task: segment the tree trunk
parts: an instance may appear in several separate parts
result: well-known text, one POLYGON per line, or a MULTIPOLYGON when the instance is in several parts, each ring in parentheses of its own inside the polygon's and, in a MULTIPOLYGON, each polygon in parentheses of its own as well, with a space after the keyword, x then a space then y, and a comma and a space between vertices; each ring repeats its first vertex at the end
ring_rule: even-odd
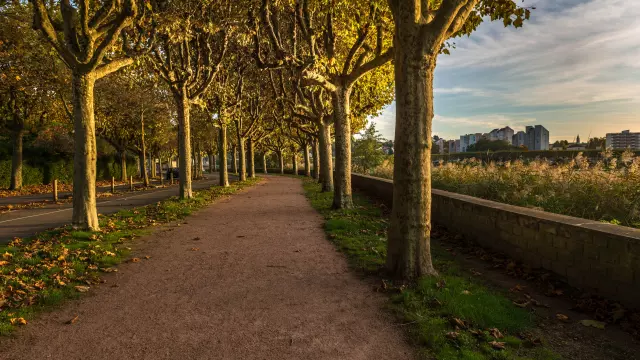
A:
POLYGON ((146 167, 147 167, 146 148, 145 137, 144 116, 144 112, 141 115, 141 157, 142 173, 143 185, 148 188, 149 184, 149 176, 146 167))
POLYGON ((236 174, 238 173, 237 154, 237 147, 238 146, 234 145, 232 147, 232 169, 234 174, 236 174))
POLYGON ((219 176, 220 186, 225 187, 229 186, 228 174, 227 161, 227 125, 223 124, 220 128, 219 133, 219 143, 218 150, 219 148, 220 168, 219 166, 220 172, 219 176))
POLYGON ((256 177, 255 166, 255 152, 253 140, 249 137, 247 141, 248 147, 248 168, 249 176, 250 178, 254 178, 256 177))
POLYGON ((187 90, 185 85, 182 85, 180 89, 174 93, 178 117, 179 133, 179 195, 180 199, 189 199, 193 197, 192 188, 192 173, 190 157, 191 157, 190 113, 190 103, 187 97, 187 90))
POLYGON ((245 139, 239 136, 238 137, 238 145, 239 167, 239 180, 242 181, 246 181, 247 174, 246 171, 246 162, 245 143, 244 145, 245 139))
POLYGON ((75 73, 72 80, 74 129, 74 167, 73 190, 73 206, 72 223, 75 228, 95 231, 99 230, 98 215, 96 205, 96 159, 97 155, 95 131, 94 104, 94 89, 95 79, 94 74, 81 74, 75 73))
POLYGON ((292 166, 293 174, 297 176, 298 174, 298 170, 297 155, 298 155, 296 151, 294 149, 292 156, 292 166))
POLYGON ((281 151, 280 150, 277 154, 279 162, 279 166, 280 174, 284 174, 284 159, 283 155, 281 151))
POLYGON ((209 163, 209 173, 212 174, 214 173, 215 169, 215 162, 213 153, 209 153, 208 155, 209 163))
POLYGON ((332 150, 331 145, 331 128, 329 123, 324 120, 322 120, 320 132, 319 146, 320 172, 320 176, 319 180, 322 185, 322 192, 333 192, 334 189, 333 178, 332 150))
POLYGON ((320 178, 320 165, 319 150, 318 139, 313 139, 312 143, 313 163, 313 176, 315 180, 319 180, 320 178))
POLYGON ((121 169, 121 180, 122 182, 126 182, 128 178, 127 173, 127 163, 126 152, 124 149, 120 151, 121 169))
POLYGON ((305 143, 303 147, 304 155, 303 153, 304 158, 305 174, 306 177, 311 177, 311 168, 309 154, 309 147, 308 143, 305 143))
POLYGON ((23 180, 22 173, 23 151, 23 142, 24 130, 21 124, 19 129, 12 135, 14 136, 13 141, 12 165, 11 174, 10 185, 9 190, 17 190, 21 188, 23 180))
POLYGON ((267 153, 265 152, 262 153, 263 172, 264 174, 268 174, 267 165, 267 153))
POLYGON ((433 77, 437 55, 426 56, 421 54, 420 47, 403 47, 397 46, 395 56, 396 112, 396 124, 394 150, 394 183, 393 204, 388 237, 387 267, 393 276, 405 279, 414 279, 421 276, 438 275, 432 264, 430 244, 431 218, 431 132, 433 113, 433 77))
POLYGON ((350 102, 349 98, 351 89, 348 87, 338 87, 338 90, 332 95, 332 99, 334 114, 335 142, 336 159, 335 170, 335 181, 333 205, 333 209, 347 209, 353 206, 352 200, 351 179, 351 139, 350 116, 350 102))

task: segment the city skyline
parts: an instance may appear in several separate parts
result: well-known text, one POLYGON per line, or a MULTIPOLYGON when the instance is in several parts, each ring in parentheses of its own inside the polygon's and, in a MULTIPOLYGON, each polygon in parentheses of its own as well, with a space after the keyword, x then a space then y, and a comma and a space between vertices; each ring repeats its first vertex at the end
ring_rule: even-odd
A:
MULTIPOLYGON (((617 133, 624 130, 640 131, 640 55, 640 23, 635 19, 640 18, 640 2, 632 0, 524 0, 525 6, 535 6, 531 20, 521 29, 504 28, 500 22, 485 23, 469 38, 455 39, 456 47, 449 56, 439 56, 434 85, 434 107, 433 134, 448 139, 458 138, 462 134, 484 132, 507 126, 518 130, 528 125, 543 124, 551 133, 550 141, 563 140, 571 141, 579 134, 584 142, 590 137, 605 137, 606 133, 617 133)), ((394 139, 395 102, 373 120, 384 137, 394 139)))

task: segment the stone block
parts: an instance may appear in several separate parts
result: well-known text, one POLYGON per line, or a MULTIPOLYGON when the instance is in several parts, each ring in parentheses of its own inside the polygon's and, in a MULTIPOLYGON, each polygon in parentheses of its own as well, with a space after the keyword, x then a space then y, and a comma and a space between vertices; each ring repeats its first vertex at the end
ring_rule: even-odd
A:
POLYGON ((543 232, 550 234, 556 235, 557 233, 557 227, 555 224, 543 223, 540 223, 540 231, 543 232))

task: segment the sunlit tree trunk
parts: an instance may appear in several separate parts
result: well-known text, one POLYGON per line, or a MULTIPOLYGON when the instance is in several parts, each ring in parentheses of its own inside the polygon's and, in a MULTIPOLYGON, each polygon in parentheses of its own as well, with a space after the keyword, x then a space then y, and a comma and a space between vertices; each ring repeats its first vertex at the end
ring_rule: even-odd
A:
POLYGON ((234 145, 232 147, 232 170, 234 174, 236 174, 238 173, 237 154, 237 147, 238 146, 234 145))
POLYGON ((284 168, 284 157, 282 151, 278 151, 277 154, 277 155, 279 162, 279 166, 280 174, 284 174, 285 173, 284 168))
POLYGON ((179 183, 179 193, 180 199, 189 199, 193 197, 192 190, 192 173, 190 157, 191 153, 190 117, 190 103, 187 96, 187 89, 183 83, 178 92, 174 93, 175 100, 177 108, 179 135, 179 183))
POLYGON ((141 177, 143 181, 143 186, 148 187, 149 185, 149 178, 148 173, 146 168, 147 163, 146 156, 145 130, 144 123, 144 112, 141 115, 141 148, 140 157, 141 173, 141 177))
POLYGON ((262 154, 263 172, 264 174, 268 174, 267 165, 267 156, 266 152, 263 152, 262 154))
POLYGON ((318 140, 314 138, 312 142, 313 164, 313 176, 315 180, 319 180, 320 178, 320 168, 319 149, 318 140))
POLYGON ((213 153, 209 153, 208 155, 209 163, 209 173, 212 174, 214 173, 215 169, 215 161, 213 153))
POLYGON ((334 197, 332 207, 335 209, 344 209, 352 207, 351 174, 351 142, 350 113, 350 95, 351 89, 348 87, 338 87, 337 91, 332 95, 334 115, 335 141, 336 160, 335 169, 334 197))
POLYGON ((254 143, 253 141, 250 137, 247 141, 248 147, 248 168, 249 176, 250 178, 254 178, 256 177, 255 168, 255 154, 254 143))
MULTIPOLYGON (((395 276, 405 279, 414 279, 421 276, 437 274, 432 262, 430 244, 431 220, 431 144, 433 109, 433 78, 437 54, 423 54, 419 46, 396 46, 395 61, 396 105, 396 123, 394 149, 394 181, 393 204, 388 235, 387 269, 395 276)), ((400 27, 397 37, 402 44, 421 42, 416 39, 421 33, 414 31, 405 31, 400 27)))
POLYGON ((228 174, 227 153, 227 124, 221 124, 219 131, 219 143, 218 145, 220 162, 220 166, 219 168, 220 172, 219 176, 220 186, 227 187, 229 186, 228 174))
POLYGON ((322 185, 322 192, 332 192, 334 188, 333 179, 332 151, 331 142, 331 126, 323 120, 320 131, 319 144, 320 174, 319 180, 322 185))
POLYGON ((72 223, 74 227, 95 231, 99 230, 98 215, 96 205, 96 159, 97 155, 95 131, 94 104, 93 98, 94 92, 95 76, 91 74, 74 73, 72 86, 73 94, 74 137, 74 159, 73 206, 72 223))
POLYGON ((298 168, 297 153, 294 149, 292 156, 292 167, 293 173, 294 175, 298 175, 298 168))
POLYGON ((307 177, 311 177, 311 167, 309 155, 309 147, 308 143, 305 142, 303 148, 304 154, 303 154, 305 170, 305 176, 307 177))
POLYGON ((13 135, 12 164, 10 184, 9 190, 17 190, 21 188, 23 184, 22 168, 23 158, 23 142, 24 132, 23 125, 18 125, 20 128, 11 135, 13 135))
POLYGON ((242 137, 238 136, 237 141, 238 139, 238 146, 239 166, 239 170, 238 168, 239 176, 239 180, 242 181, 246 181, 247 174, 246 171, 246 157, 244 140, 242 137))

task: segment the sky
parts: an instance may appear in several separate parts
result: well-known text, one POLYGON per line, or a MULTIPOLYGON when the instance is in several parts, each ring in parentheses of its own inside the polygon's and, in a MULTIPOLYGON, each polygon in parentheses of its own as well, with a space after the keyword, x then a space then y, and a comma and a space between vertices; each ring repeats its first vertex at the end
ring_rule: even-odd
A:
MULTIPOLYGON (((517 132, 528 125, 541 124, 549 130, 551 141, 566 139, 572 142, 578 134, 583 142, 590 137, 603 137, 608 132, 619 132, 627 129, 640 132, 640 0, 524 0, 524 6, 535 6, 530 19, 521 29, 505 28, 501 22, 485 22, 469 37, 455 39, 456 47, 449 55, 440 55, 435 73, 433 134, 448 139, 458 138, 463 134, 489 131, 495 128, 509 126, 517 132)), ((372 119, 384 138, 393 139, 395 128, 395 102, 372 119)))

